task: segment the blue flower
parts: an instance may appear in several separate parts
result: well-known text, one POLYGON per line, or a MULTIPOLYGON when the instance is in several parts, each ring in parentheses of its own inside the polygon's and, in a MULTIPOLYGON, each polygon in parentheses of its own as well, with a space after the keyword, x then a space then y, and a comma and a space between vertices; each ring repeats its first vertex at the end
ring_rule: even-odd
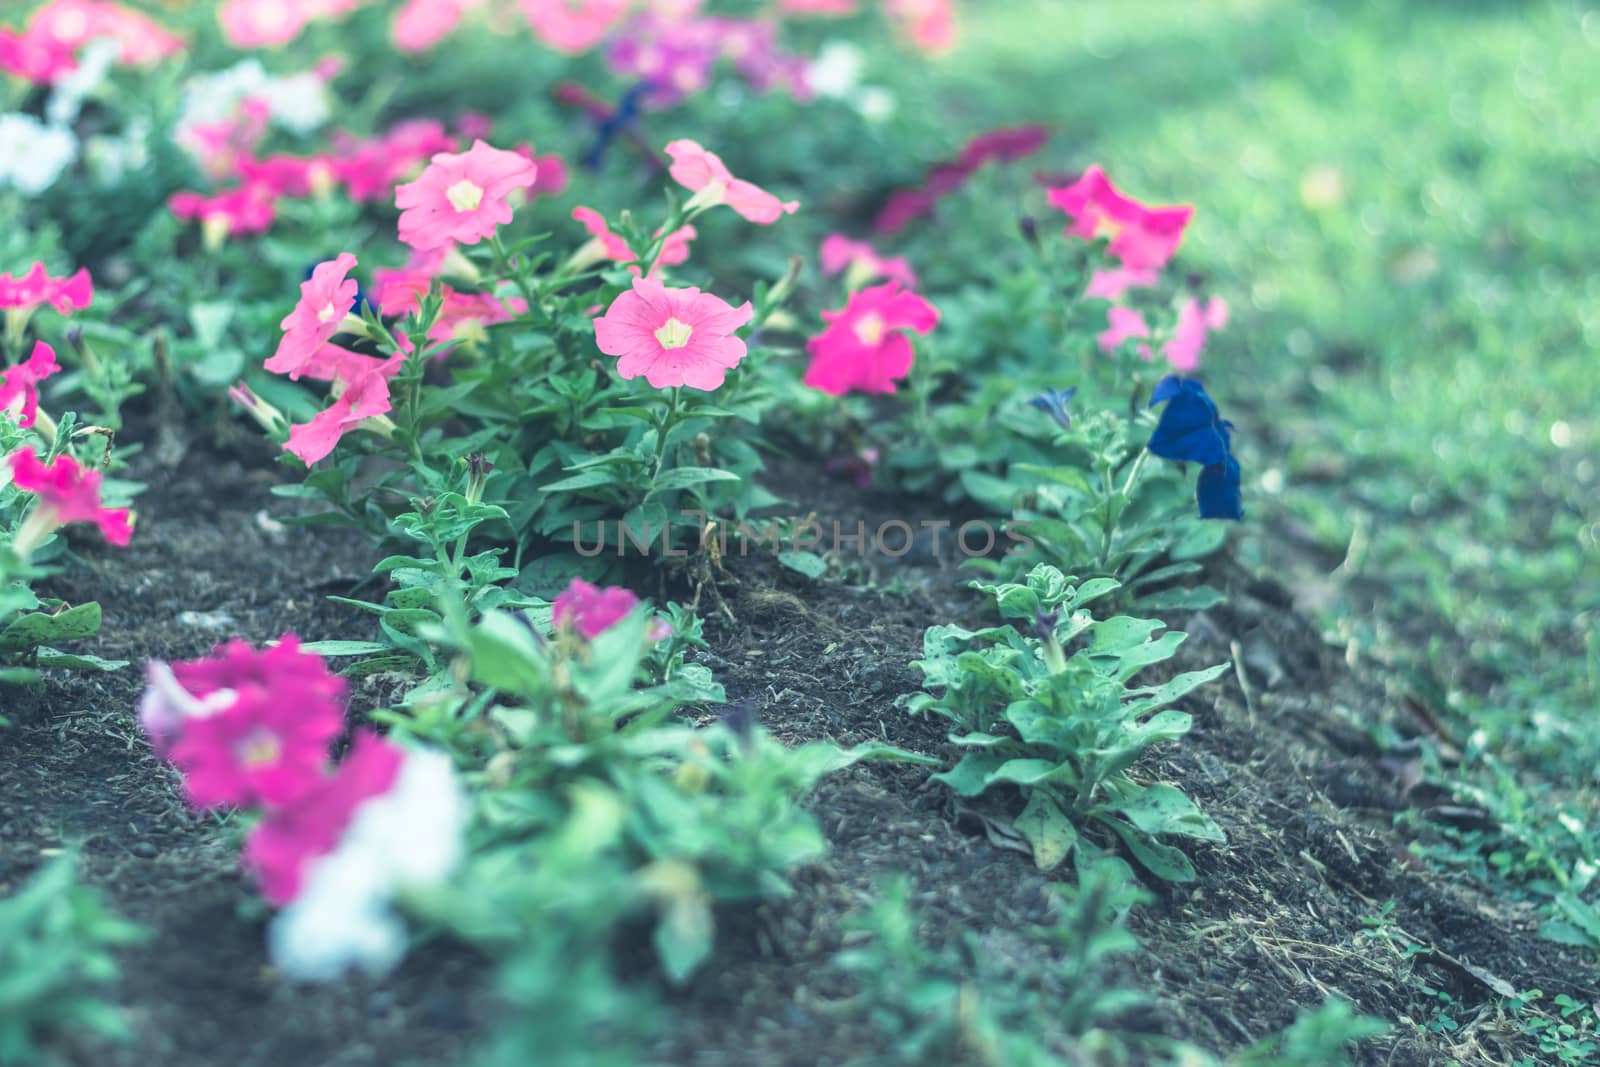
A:
POLYGON ((1064 430, 1071 430, 1071 415, 1065 408, 1077 391, 1076 387, 1070 387, 1063 392, 1052 387, 1028 401, 1029 405, 1051 415, 1064 430))
POLYGON ((1150 404, 1165 403, 1158 425, 1146 447, 1153 454, 1174 461, 1199 463, 1203 468, 1197 483, 1197 496, 1201 517, 1237 520, 1242 518, 1240 466, 1231 454, 1231 422, 1221 419, 1218 409, 1199 381, 1170 375, 1156 385, 1150 404))
POLYGON ((1241 471, 1238 463, 1231 455, 1226 457, 1222 464, 1204 467, 1197 481, 1197 499, 1202 519, 1212 519, 1241 520, 1243 516, 1240 485, 1241 471))

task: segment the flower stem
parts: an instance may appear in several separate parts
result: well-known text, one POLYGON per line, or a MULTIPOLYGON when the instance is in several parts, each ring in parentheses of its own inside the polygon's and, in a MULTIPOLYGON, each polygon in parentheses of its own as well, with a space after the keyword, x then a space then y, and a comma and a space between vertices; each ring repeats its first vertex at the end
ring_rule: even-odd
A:
POLYGON ((681 386, 673 386, 669 392, 667 406, 661 417, 658 432, 655 461, 651 477, 652 484, 659 476, 664 464, 669 433, 678 420, 681 391, 681 386))

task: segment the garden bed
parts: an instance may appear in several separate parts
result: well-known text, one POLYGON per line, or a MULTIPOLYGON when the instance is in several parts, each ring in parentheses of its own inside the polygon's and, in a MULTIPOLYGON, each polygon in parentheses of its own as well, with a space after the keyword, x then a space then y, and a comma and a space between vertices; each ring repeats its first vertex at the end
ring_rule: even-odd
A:
MULTIPOLYGON (((1537 918, 1497 903, 1466 880, 1421 871, 1390 822, 1403 806, 1402 769, 1379 757, 1368 728, 1397 716, 1381 686, 1356 676, 1289 605, 1289 592, 1220 564, 1229 605, 1183 619, 1192 664, 1235 655, 1247 667, 1190 704, 1200 720, 1189 744, 1163 753, 1147 773, 1183 784, 1226 831, 1230 844, 1197 855, 1198 882, 1164 888, 1131 922, 1144 948, 1109 979, 1150 993, 1152 1000, 1116 1021, 1131 1032, 1191 1041, 1219 1051, 1248 1047, 1334 995, 1384 1019, 1424 1021, 1438 1004, 1398 971, 1408 944, 1424 945, 1427 981, 1469 1008, 1493 997, 1497 982, 1590 1000, 1600 994, 1581 958, 1536 938, 1537 918)), ((306 987, 277 976, 263 958, 264 910, 250 906, 226 824, 191 811, 139 737, 134 715, 142 680, 130 670, 116 675, 52 675, 48 693, 21 697, 0 778, 0 893, 17 885, 64 841, 81 842, 84 877, 154 936, 126 953, 116 999, 127 1007, 135 1041, 82 1050, 99 1064, 244 1065, 454 1062, 491 1032, 497 1016, 487 960, 445 939, 423 945, 389 978, 306 987)), ((850 1002, 851 984, 828 964, 847 938, 841 923, 870 904, 884 879, 905 872, 933 945, 975 937, 984 955, 1025 968, 1033 951, 1018 933, 1048 920, 1046 885, 999 805, 968 806, 929 784, 919 768, 867 764, 828 779, 810 804, 829 840, 828 857, 798 873, 792 899, 720 913, 717 951, 699 975, 665 1000, 675 1022, 651 1062, 699 1067, 756 1063, 781 1067, 868 1062, 885 1040, 850 1002)), ((224 633, 296 633, 309 640, 365 638, 369 620, 325 599, 353 588, 371 562, 358 537, 277 523, 268 488, 280 479, 248 445, 221 453, 198 448, 170 467, 145 459, 134 472, 147 482, 139 539, 124 556, 89 547, 48 590, 71 601, 92 589, 106 615, 96 654, 133 660, 200 655, 224 633)), ((875 587, 806 579, 762 556, 729 557, 714 579, 734 621, 710 612, 710 648, 698 656, 726 687, 730 704, 749 708, 785 743, 885 741, 934 756, 948 755, 941 729, 896 707, 897 697, 916 688, 923 628, 939 620, 977 620, 985 612, 949 553, 864 559, 875 587)), ((1448 1036, 1405 1027, 1363 1048, 1358 1063, 1431 1064, 1471 1054, 1498 1063, 1525 1053, 1514 1036, 1480 1038, 1470 1054, 1448 1036)), ((903 514, 909 502, 825 480, 816 499, 797 502, 823 519, 903 514)))

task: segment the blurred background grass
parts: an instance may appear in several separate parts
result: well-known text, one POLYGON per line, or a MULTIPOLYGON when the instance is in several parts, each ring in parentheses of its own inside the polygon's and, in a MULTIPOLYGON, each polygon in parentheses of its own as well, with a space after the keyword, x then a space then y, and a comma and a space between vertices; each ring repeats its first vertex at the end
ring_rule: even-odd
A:
POLYGON ((1142 0, 1137 4, 975 0, 968 7, 965 47, 945 61, 967 107, 993 122, 1048 121, 1073 164, 1102 163, 1121 187, 1146 200, 1197 204, 1197 222, 1179 260, 1231 303, 1234 321, 1213 340, 1203 372, 1225 412, 1239 423, 1248 480, 1241 552, 1254 566, 1283 575, 1349 648, 1352 661, 1378 660, 1403 694, 1424 702, 1491 759, 1469 764, 1460 781, 1495 770, 1496 788, 1542 796, 1543 808, 1580 819, 1582 834, 1551 830, 1567 867, 1596 855, 1596 765, 1600 760, 1600 229, 1600 7, 1578 2, 1305 2, 1301 0, 1142 0))

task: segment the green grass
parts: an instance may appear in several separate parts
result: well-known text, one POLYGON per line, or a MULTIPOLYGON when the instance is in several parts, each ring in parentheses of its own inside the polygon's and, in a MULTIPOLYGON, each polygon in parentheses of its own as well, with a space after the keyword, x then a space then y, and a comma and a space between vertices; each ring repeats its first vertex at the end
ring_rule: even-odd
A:
POLYGON ((1583 828, 1559 859, 1569 867, 1599 842, 1594 774, 1600 739, 1591 719, 1600 701, 1600 272, 1593 269, 1600 229, 1600 9, 1583 3, 1307 3, 1298 0, 1154 0, 1133 4, 1006 0, 968 18, 969 48, 946 61, 989 121, 1047 120, 1060 131, 1052 150, 1070 164, 1102 163, 1120 185, 1147 200, 1194 202, 1199 216, 1179 261, 1232 303, 1234 321, 1208 351, 1207 381, 1240 428, 1249 516, 1239 547, 1246 561, 1293 578, 1276 532, 1291 524, 1322 546, 1323 594, 1317 600, 1329 630, 1441 715, 1485 756, 1462 776, 1493 790, 1492 764, 1503 764, 1541 801, 1516 818, 1552 820, 1563 811, 1583 828), (1340 187, 1320 201, 1302 191, 1319 177, 1340 187))

